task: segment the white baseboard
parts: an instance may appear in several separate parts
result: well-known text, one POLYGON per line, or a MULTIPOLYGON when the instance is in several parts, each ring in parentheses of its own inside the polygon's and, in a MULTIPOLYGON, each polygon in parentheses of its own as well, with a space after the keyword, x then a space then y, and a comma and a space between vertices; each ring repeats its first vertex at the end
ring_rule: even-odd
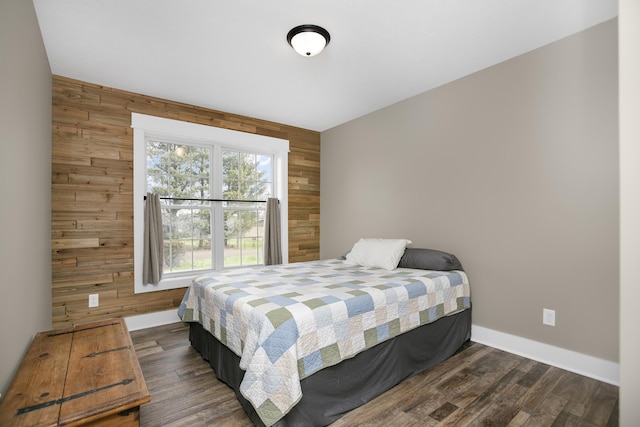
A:
POLYGON ((619 363, 606 360, 569 350, 524 338, 475 325, 472 325, 471 340, 489 346, 515 354, 550 365, 572 372, 617 386, 619 385, 620 368, 619 363))
MULTIPOLYGON (((471 340, 476 342, 547 364, 594 379, 618 386, 620 371, 619 363, 606 360, 569 350, 475 325, 472 325, 471 340)), ((180 322, 176 309, 145 314, 125 318, 127 328, 131 331, 180 322)))
POLYGON ((135 316, 127 317, 125 319, 126 324, 129 331, 133 331, 163 325, 180 322, 180 319, 177 313, 178 309, 176 309, 139 315, 135 316))

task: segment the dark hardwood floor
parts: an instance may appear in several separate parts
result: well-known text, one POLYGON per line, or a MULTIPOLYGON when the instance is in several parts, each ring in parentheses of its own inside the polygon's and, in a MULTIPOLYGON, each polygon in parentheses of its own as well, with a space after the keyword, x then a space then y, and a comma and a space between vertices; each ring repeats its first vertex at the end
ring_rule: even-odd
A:
MULTIPOLYGON (((334 423, 331 427, 399 426, 618 426, 618 388, 614 386, 476 343, 469 343, 458 353, 439 365, 407 380, 370 402, 350 412, 334 423)), ((141 407, 141 423, 142 427, 163 426, 252 426, 231 389, 217 379, 212 369, 189 344, 188 327, 180 323, 130 332, 152 400, 141 407)))

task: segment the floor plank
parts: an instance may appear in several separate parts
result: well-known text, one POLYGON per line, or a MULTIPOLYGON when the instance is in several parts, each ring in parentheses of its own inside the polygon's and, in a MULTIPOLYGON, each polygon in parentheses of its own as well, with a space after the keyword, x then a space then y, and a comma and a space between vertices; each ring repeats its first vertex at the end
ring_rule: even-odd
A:
MULTIPOLYGON (((533 426, 600 426, 613 427, 618 425, 618 387, 591 379, 477 343, 467 343, 460 351, 443 363, 407 380, 370 402, 344 415, 331 427, 482 426, 528 427, 533 426)), ((177 427, 196 426, 249 427, 253 425, 236 399, 233 391, 217 379, 212 369, 189 344, 187 326, 178 323, 130 332, 152 400, 141 407, 141 426, 146 427, 166 426, 177 427)))

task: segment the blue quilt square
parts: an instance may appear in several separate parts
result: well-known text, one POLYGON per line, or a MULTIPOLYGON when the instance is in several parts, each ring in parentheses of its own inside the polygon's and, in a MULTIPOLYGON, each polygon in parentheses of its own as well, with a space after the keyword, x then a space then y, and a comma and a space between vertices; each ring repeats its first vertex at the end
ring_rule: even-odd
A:
POLYGON ((454 272, 456 273, 450 273, 448 276, 449 281, 451 286, 458 286, 462 284, 463 282, 462 276, 460 273, 454 272))
POLYGON ((408 293, 410 299, 416 298, 420 296, 426 295, 427 292, 426 287, 423 283, 419 282, 411 282, 413 283, 406 284, 405 287, 408 293))
POLYGON ((290 305, 298 303, 296 302, 298 301, 283 296, 281 295, 274 295, 272 296, 266 297, 266 299, 280 306, 286 306, 290 305))
POLYGON ((376 327, 378 337, 378 341, 380 342, 389 338, 389 328, 388 324, 384 324, 376 327))
POLYGON ((365 294, 345 300, 345 304, 347 308, 348 314, 350 318, 358 315, 364 313, 374 310, 374 305, 372 297, 368 294, 365 294))
POLYGON ((305 375, 316 371, 322 368, 322 361, 321 352, 318 350, 303 358, 304 370, 305 375))
POLYGON ((269 336, 262 345, 262 347, 267 355, 271 363, 275 363, 290 347, 294 345, 299 335, 297 325, 294 319, 290 318, 278 326, 269 336))

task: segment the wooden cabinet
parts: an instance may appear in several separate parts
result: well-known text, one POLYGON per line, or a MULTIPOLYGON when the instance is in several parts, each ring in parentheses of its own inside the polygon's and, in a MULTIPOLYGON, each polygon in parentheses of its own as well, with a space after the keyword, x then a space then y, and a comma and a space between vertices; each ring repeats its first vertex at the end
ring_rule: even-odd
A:
POLYGON ((0 426, 139 426, 139 406, 151 399, 127 328, 123 318, 76 326, 71 328, 38 333, 34 339, 0 406, 0 426))

